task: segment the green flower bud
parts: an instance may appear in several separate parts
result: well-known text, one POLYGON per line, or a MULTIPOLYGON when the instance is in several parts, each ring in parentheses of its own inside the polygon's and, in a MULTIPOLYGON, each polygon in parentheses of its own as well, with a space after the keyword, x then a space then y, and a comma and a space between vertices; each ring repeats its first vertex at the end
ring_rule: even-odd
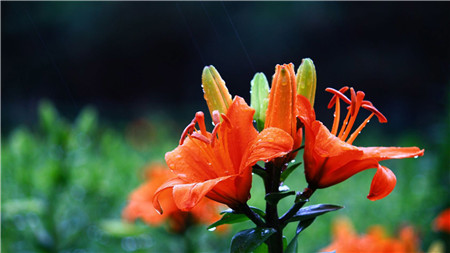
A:
POLYGON ((297 90, 297 94, 300 94, 306 97, 310 102, 313 107, 314 104, 315 96, 317 79, 316 78, 316 72, 315 67, 313 61, 309 58, 304 58, 302 62, 298 69, 296 78, 297 90))
POLYGON ((228 109, 232 102, 232 99, 226 86, 224 81, 221 77, 217 70, 212 66, 206 66, 203 71, 202 76, 202 85, 204 93, 204 97, 207 103, 211 115, 213 115, 213 111, 217 110, 221 113, 226 113, 228 109))
POLYGON ((256 122, 258 131, 263 131, 264 127, 269 98, 269 86, 268 81, 266 77, 263 73, 257 73, 251 81, 251 107, 255 109, 254 119, 256 122))

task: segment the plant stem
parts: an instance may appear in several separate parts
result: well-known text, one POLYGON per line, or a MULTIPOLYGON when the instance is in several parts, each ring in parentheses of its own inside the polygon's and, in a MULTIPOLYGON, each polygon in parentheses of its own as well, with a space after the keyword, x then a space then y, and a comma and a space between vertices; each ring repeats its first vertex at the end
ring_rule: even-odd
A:
POLYGON ((239 211, 243 213, 253 221, 257 226, 262 227, 266 227, 266 225, 259 215, 252 210, 246 203, 245 205, 241 205, 239 211))
MULTIPOLYGON (((266 242, 268 246, 268 253, 278 253, 283 252, 283 236, 281 224, 280 224, 278 215, 277 204, 273 204, 268 201, 266 203, 266 220, 267 226, 275 229, 276 231, 266 242)), ((266 194, 279 192, 280 179, 282 168, 277 166, 275 166, 276 162, 271 162, 266 164, 266 169, 268 176, 265 182, 266 194)))

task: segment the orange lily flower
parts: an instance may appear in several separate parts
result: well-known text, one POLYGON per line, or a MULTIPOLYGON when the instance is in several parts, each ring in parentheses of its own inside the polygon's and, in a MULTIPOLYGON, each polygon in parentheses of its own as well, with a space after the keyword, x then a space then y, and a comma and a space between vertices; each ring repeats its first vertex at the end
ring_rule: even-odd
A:
POLYGON ((204 116, 202 112, 198 112, 191 124, 187 126, 182 135, 179 146, 173 151, 166 153, 166 161, 170 169, 175 173, 176 177, 169 180, 157 190, 153 199, 153 205, 158 211, 162 212, 158 199, 160 194, 167 189, 171 190, 177 207, 182 210, 190 210, 205 196, 218 202, 225 204, 234 209, 239 209, 240 205, 245 204, 249 198, 252 179, 252 166, 259 160, 269 160, 287 154, 292 148, 293 140, 287 133, 277 128, 268 128, 259 133, 253 127, 253 119, 254 109, 250 108, 241 97, 236 96, 225 114, 221 114, 222 120, 219 119, 218 111, 214 111, 212 116, 215 126, 212 133, 207 132, 204 121, 204 116), (200 130, 195 129, 197 123, 200 130))
POLYGON ((440 213, 438 217, 434 220, 434 229, 437 231, 442 231, 448 233, 450 233, 450 208, 448 208, 440 213))
POLYGON ((402 253, 402 252, 406 253, 421 252, 419 248, 419 242, 417 234, 412 227, 406 226, 401 229, 397 238, 392 238, 388 237, 383 227, 378 225, 370 227, 366 235, 358 235, 355 231, 352 224, 348 219, 341 218, 333 223, 333 242, 328 246, 320 250, 319 252, 329 252, 333 251, 338 252, 368 252, 389 253, 393 252, 402 253))
POLYGON ((170 230, 178 233, 182 232, 191 224, 209 224, 219 219, 220 219, 219 210, 221 205, 216 202, 206 199, 202 200, 197 206, 188 212, 185 212, 178 209, 171 195, 166 193, 162 200, 162 206, 164 206, 165 212, 161 215, 155 211, 152 204, 152 200, 156 189, 162 185, 167 180, 168 180, 174 176, 172 172, 162 164, 155 163, 150 165, 146 172, 147 181, 130 194, 128 203, 122 213, 122 217, 126 220, 131 222, 140 218, 147 224, 156 226, 161 224, 165 221, 169 222, 170 230))
POLYGON ((344 87, 338 91, 330 88, 325 90, 334 94, 329 104, 328 109, 335 105, 335 116, 331 132, 319 121, 315 120, 315 113, 308 100, 304 96, 298 95, 297 99, 299 111, 299 117, 303 123, 305 128, 305 149, 304 153, 305 171, 306 178, 310 189, 314 190, 320 188, 325 188, 339 183, 364 170, 372 168, 377 168, 377 172, 373 178, 368 199, 373 200, 377 200, 385 197, 394 189, 396 182, 396 178, 392 171, 386 167, 379 164, 379 161, 390 159, 398 159, 422 156, 425 151, 415 147, 409 147, 405 148, 397 147, 358 147, 352 145, 353 141, 373 116, 377 116, 378 120, 382 123, 387 122, 386 118, 373 106, 371 102, 364 100, 365 93, 361 91, 355 92, 353 88, 350 88, 351 93, 351 99, 348 99, 344 94, 349 88, 344 87), (355 122, 358 113, 361 108, 371 111, 370 115, 350 136, 350 132, 355 122), (340 99, 348 104, 348 112, 346 117, 338 134, 340 116, 340 99))
MULTIPOLYGON (((302 140, 302 128, 297 127, 296 94, 297 96, 296 78, 294 70, 294 66, 291 62, 290 64, 276 65, 276 70, 273 78, 266 115, 265 128, 274 127, 281 129, 290 134, 294 140, 294 144, 291 150, 294 150, 300 147, 302 140)), ((296 152, 288 155, 285 161, 289 161, 295 158, 296 152)))

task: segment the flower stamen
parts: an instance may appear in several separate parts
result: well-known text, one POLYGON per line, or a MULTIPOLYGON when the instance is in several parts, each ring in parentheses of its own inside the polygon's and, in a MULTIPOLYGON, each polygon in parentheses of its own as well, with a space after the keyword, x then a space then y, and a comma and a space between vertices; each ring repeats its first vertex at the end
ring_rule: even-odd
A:
POLYGON ((361 107, 371 112, 371 114, 358 127, 350 136, 346 142, 351 144, 373 116, 376 115, 380 123, 386 123, 387 121, 386 117, 380 112, 376 109, 370 101, 364 100, 365 93, 361 91, 355 92, 354 88, 350 88, 351 96, 351 100, 343 94, 349 89, 346 85, 340 89, 336 90, 332 88, 327 88, 326 90, 334 95, 331 99, 328 105, 328 110, 334 106, 335 106, 335 110, 333 124, 332 128, 331 133, 343 141, 345 141, 349 135, 355 122, 357 116, 361 107), (341 100, 350 105, 347 108, 347 114, 342 124, 338 135, 337 133, 339 128, 340 114, 340 100, 341 100))

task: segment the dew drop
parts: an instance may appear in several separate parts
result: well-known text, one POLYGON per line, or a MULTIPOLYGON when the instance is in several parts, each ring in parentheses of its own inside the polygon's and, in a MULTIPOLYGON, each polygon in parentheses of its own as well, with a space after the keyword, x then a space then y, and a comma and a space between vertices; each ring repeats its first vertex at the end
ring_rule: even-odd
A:
POLYGON ((215 231, 216 229, 216 227, 211 227, 213 228, 209 228, 208 231, 215 231))
POLYGON ((282 191, 289 191, 290 189, 287 185, 283 185, 278 187, 280 188, 277 190, 282 191))
POLYGON ((414 156, 415 159, 419 157, 417 154, 416 156, 414 156))

